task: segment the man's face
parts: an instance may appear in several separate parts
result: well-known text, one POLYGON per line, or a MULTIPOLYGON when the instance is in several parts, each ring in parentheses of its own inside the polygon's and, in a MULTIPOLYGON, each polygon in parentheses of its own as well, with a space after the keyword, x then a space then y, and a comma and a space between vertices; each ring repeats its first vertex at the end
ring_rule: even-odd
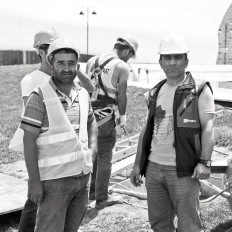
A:
POLYGON ((73 53, 56 53, 54 56, 54 58, 52 66, 52 73, 54 77, 55 80, 61 83, 72 83, 76 76, 77 59, 75 54, 73 53))
POLYGON ((129 62, 127 61, 134 56, 134 54, 132 50, 130 49, 127 49, 123 50, 120 56, 118 57, 125 62, 129 62))
POLYGON ((159 61, 160 65, 167 77, 168 78, 176 79, 184 77, 185 73, 185 70, 188 65, 188 59, 187 59, 185 54, 169 54, 165 55, 162 55, 159 61))

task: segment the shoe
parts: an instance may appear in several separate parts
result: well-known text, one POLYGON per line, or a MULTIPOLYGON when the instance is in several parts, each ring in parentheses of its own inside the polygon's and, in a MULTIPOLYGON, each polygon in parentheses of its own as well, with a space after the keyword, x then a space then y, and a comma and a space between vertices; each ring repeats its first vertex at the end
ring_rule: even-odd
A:
POLYGON ((108 206, 111 206, 117 204, 122 204, 123 202, 123 198, 120 196, 112 196, 108 195, 108 198, 106 200, 96 201, 95 208, 98 209, 102 209, 108 206))

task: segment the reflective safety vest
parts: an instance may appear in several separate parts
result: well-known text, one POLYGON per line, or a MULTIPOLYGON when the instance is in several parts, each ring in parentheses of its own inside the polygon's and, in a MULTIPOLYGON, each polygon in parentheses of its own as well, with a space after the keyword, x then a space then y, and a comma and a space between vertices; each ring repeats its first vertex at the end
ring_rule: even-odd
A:
POLYGON ((38 163, 41 181, 42 180, 56 179, 70 176, 74 176, 82 173, 86 174, 90 172, 92 168, 92 163, 90 150, 88 148, 88 144, 87 123, 89 107, 88 94, 86 90, 82 88, 79 92, 80 116, 79 139, 74 130, 56 93, 49 83, 41 87, 48 116, 49 122, 49 129, 47 132, 40 134, 37 140, 38 154, 38 163))

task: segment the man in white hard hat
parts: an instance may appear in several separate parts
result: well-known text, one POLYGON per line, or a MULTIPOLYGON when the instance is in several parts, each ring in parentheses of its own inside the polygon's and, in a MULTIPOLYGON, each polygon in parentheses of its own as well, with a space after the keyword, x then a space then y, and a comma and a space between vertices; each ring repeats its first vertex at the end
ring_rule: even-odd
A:
MULTIPOLYGON (((29 96, 33 90, 39 86, 43 85, 49 81, 51 76, 51 69, 46 59, 46 55, 51 42, 61 37, 61 35, 53 28, 49 28, 47 29, 39 30, 34 37, 34 42, 33 46, 37 51, 37 53, 40 59, 40 68, 24 76, 21 81, 21 89, 23 101, 23 111, 29 96)), ((27 200, 24 207, 21 217, 19 225, 19 232, 30 232, 34 231, 35 219, 36 217, 37 205, 29 200, 27 200)), ((18 151, 22 151, 22 145, 23 131, 19 128, 18 128, 8 148, 18 151)), ((85 73, 78 69, 77 71, 77 75, 80 81, 80 84, 87 89, 88 92, 92 92, 94 88, 88 77, 85 73)))
POLYGON ((119 196, 108 195, 108 188, 112 164, 111 162, 112 158, 112 150, 116 142, 115 115, 115 109, 118 108, 119 116, 119 125, 125 129, 126 121, 126 117, 127 97, 126 93, 127 89, 127 82, 130 70, 127 62, 130 58, 135 57, 138 47, 137 41, 130 35, 126 35, 117 39, 111 52, 101 54, 90 59, 87 63, 86 71, 95 86, 95 91, 92 93, 91 100, 95 116, 98 123, 98 151, 96 160, 94 162, 93 172, 91 178, 90 193, 89 200, 96 200, 95 208, 101 209, 107 206, 119 203, 122 203, 122 198, 119 196))
POLYGON ((77 232, 85 212, 88 199, 88 189, 87 185, 89 178, 89 174, 92 168, 92 161, 93 157, 96 152, 97 142, 97 127, 90 103, 88 92, 74 81, 77 73, 77 65, 80 54, 73 44, 64 38, 58 38, 50 44, 46 57, 51 68, 52 78, 44 85, 34 90, 31 94, 27 102, 20 126, 24 131, 24 155, 29 178, 28 195, 28 199, 38 205, 36 221, 35 231, 58 232, 77 232))
POLYGON ((140 177, 145 175, 148 201, 148 212, 151 229, 158 232, 168 231, 172 232, 176 231, 174 224, 174 218, 176 214, 178 218, 178 232, 203 232, 203 228, 200 220, 199 211, 199 202, 200 180, 209 178, 210 174, 211 156, 214 143, 213 127, 214 121, 214 102, 212 94, 212 90, 208 82, 204 82, 197 84, 190 72, 184 72, 188 65, 188 59, 187 54, 189 50, 186 45, 184 38, 180 35, 172 33, 166 36, 161 40, 159 51, 160 57, 159 62, 161 67, 166 75, 166 79, 161 81, 147 93, 146 98, 148 106, 148 115, 146 124, 143 128, 140 135, 135 163, 130 178, 133 185, 140 186, 142 182, 140 177))

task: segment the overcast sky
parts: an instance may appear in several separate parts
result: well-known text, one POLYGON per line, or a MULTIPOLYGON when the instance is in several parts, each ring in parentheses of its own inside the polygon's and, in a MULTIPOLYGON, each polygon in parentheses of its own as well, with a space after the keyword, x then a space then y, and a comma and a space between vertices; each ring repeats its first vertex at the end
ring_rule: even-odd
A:
POLYGON ((94 0, 92 1, 82 0, 0 0, 0 49, 32 50, 33 40, 34 34, 39 30, 45 28, 52 27, 56 28, 59 32, 74 42, 81 53, 86 53, 87 41, 87 4, 89 8, 89 54, 95 54, 111 50, 117 37, 126 33, 133 34, 137 39, 139 43, 139 47, 136 62, 141 62, 158 63, 158 57, 157 52, 160 39, 166 34, 170 32, 176 32, 184 35, 189 46, 190 50, 189 56, 191 64, 215 64, 218 50, 218 30, 221 22, 226 11, 232 2, 231 0, 94 0), (79 15, 81 9, 86 14, 83 16, 79 15), (94 9, 98 15, 91 14, 94 9))

